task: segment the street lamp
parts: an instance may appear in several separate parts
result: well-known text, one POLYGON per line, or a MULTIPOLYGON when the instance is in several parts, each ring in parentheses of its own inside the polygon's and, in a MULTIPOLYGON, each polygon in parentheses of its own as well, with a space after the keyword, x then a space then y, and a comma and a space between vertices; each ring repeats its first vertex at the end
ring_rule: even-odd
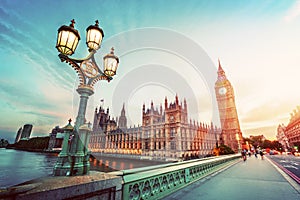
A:
POLYGON ((63 144, 68 146, 62 148, 62 150, 58 157, 58 160, 54 168, 54 176, 77 175, 81 175, 89 173, 89 152, 87 147, 88 145, 88 137, 91 130, 90 128, 90 124, 85 124, 85 116, 88 99, 95 92, 93 87, 96 82, 102 80, 111 81, 113 76, 115 75, 118 67, 119 61, 118 57, 114 55, 114 48, 112 48, 110 53, 103 57, 103 72, 98 66, 95 60, 94 56, 97 50, 100 48, 102 40, 104 36, 103 30, 99 26, 99 22, 97 19, 95 25, 90 25, 86 30, 86 43, 88 48, 89 54, 86 58, 80 59, 68 57, 74 53, 80 39, 79 32, 74 27, 75 21, 74 18, 69 26, 63 25, 58 30, 56 49, 60 52, 59 57, 62 63, 63 62, 69 63, 77 73, 79 78, 79 85, 76 91, 79 93, 80 97, 79 107, 74 128, 71 127, 71 120, 67 126, 63 144))

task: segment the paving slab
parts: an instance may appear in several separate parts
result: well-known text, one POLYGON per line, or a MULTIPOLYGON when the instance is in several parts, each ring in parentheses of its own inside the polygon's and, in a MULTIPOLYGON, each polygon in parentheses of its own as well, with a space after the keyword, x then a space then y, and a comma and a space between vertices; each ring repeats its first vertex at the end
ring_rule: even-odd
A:
POLYGON ((168 200, 181 200, 179 199, 197 200, 201 199, 206 200, 241 200, 277 200, 300 199, 299 186, 289 183, 294 180, 287 180, 284 174, 280 173, 276 167, 266 158, 262 160, 260 157, 256 158, 252 156, 245 161, 241 161, 229 168, 223 171, 206 178, 206 179, 198 181, 164 198, 168 200))

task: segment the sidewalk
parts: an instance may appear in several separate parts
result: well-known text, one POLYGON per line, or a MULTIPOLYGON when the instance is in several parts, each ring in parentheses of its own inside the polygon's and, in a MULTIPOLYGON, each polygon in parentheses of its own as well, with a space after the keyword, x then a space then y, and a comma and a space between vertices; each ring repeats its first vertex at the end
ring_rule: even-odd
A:
POLYGON ((206 178, 206 179, 198 181, 164 198, 168 200, 178 200, 182 199, 193 200, 197 200, 201 199, 206 200, 255 200, 275 200, 296 199, 300 199, 300 185, 296 183, 286 175, 280 173, 278 168, 274 165, 264 156, 265 160, 261 160, 260 157, 251 156, 246 162, 242 161, 231 167, 223 171, 206 178), (290 182, 294 185, 293 187, 290 182))

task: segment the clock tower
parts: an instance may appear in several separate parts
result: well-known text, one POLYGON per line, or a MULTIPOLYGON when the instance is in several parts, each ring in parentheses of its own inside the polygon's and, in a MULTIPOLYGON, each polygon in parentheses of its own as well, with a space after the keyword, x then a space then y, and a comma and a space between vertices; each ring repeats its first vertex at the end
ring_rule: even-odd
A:
POLYGON ((220 62, 219 60, 218 75, 217 80, 215 84, 215 89, 220 119, 222 132, 221 133, 221 143, 222 143, 230 147, 233 151, 237 152, 241 150, 243 140, 238 118, 235 102, 234 90, 230 82, 227 78, 224 71, 221 66, 220 62))

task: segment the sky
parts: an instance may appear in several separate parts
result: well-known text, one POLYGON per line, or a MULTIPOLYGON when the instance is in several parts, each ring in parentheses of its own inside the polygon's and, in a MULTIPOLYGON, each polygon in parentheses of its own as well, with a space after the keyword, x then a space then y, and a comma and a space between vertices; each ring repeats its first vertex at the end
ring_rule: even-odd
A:
POLYGON ((257 0, 249 1, 192 0, 184 1, 169 0, 163 1, 129 0, 125 1, 103 0, 78 1, 40 0, 1 0, 0 11, 0 136, 12 140, 20 127, 27 123, 33 124, 33 136, 47 135, 53 127, 66 125, 69 118, 75 119, 78 107, 78 96, 76 92, 78 78, 74 70, 69 65, 60 62, 55 46, 58 28, 63 25, 69 25, 72 18, 76 20, 75 28, 80 32, 81 39, 73 57, 80 58, 86 57, 88 53, 85 43, 85 29, 98 18, 105 35, 100 49, 96 55, 97 64, 102 67, 102 58, 114 45, 116 55, 121 59, 116 77, 109 83, 100 80, 95 86, 95 94, 90 97, 86 118, 92 122, 95 108, 101 106, 109 109, 112 117, 119 116, 124 102, 129 125, 133 126, 141 123, 141 108, 144 103, 148 109, 151 102, 158 108, 165 98, 172 102, 177 94, 180 101, 187 100, 190 119, 208 124, 212 121, 219 126, 213 86, 217 76, 216 72, 219 58, 224 70, 234 89, 236 105, 243 137, 263 134, 269 139, 275 139, 277 125, 289 123, 290 114, 300 103, 300 94, 296 86, 300 84, 299 74, 300 70, 299 50, 300 38, 300 1, 257 0))

